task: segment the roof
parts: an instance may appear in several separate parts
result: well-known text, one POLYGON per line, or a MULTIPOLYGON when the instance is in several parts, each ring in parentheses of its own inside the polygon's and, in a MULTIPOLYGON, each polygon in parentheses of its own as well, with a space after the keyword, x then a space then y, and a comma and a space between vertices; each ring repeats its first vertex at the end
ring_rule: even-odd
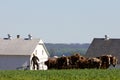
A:
POLYGON ((110 54, 116 56, 119 60, 120 58, 120 39, 111 39, 113 38, 106 40, 103 38, 94 38, 92 42, 87 51, 86 56, 89 57, 95 57, 107 54, 110 54))
MULTIPOLYGON (((12 40, 6 39, 0 39, 0 55, 31 55, 31 54, 34 50, 36 47, 38 43, 39 45, 39 41, 40 42, 43 40, 37 39, 27 40, 19 38, 15 38, 17 39, 10 39, 12 40)), ((46 48, 45 49, 47 52, 46 48)), ((43 47, 45 47, 44 45, 43 47)))

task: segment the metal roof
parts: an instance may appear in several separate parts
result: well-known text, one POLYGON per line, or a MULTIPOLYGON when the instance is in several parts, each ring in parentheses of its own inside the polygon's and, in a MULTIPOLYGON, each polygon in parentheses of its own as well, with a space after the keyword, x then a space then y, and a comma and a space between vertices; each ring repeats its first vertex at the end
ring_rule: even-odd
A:
MULTIPOLYGON (((103 55, 110 54, 116 56, 119 60, 120 58, 120 39, 115 39, 111 38, 107 40, 106 40, 103 38, 94 38, 86 53, 86 56, 89 57, 97 57, 103 55)), ((119 62, 120 64, 120 61, 119 62)))
MULTIPOLYGON (((40 40, 41 41, 43 40, 37 39, 27 40, 19 38, 17 39, 18 38, 14 39, 10 39, 12 40, 8 39, 0 39, 0 55, 31 55, 31 54, 34 50, 36 47, 38 43, 39 45, 40 40)), ((44 45, 43 47, 45 47, 44 45)))

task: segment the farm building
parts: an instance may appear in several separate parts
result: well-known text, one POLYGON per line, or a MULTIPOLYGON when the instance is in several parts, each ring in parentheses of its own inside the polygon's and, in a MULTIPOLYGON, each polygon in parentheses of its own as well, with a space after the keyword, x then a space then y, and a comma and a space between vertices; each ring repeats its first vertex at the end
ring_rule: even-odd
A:
POLYGON ((120 39, 110 38, 108 38, 105 34, 105 38, 94 38, 86 53, 86 56, 89 57, 97 57, 103 55, 110 54, 116 56, 118 59, 118 63, 120 63, 119 59, 120 61, 120 39))
POLYGON ((29 35, 28 38, 20 38, 20 35, 17 35, 17 38, 13 39, 12 39, 10 35, 8 35, 8 38, 0 39, 0 70, 9 70, 24 69, 28 69, 32 70, 32 66, 33 67, 31 63, 31 59, 34 53, 39 59, 39 68, 40 70, 44 70, 47 69, 47 66, 43 63, 47 60, 49 56, 49 54, 42 40, 40 39, 32 39, 32 36, 29 35))

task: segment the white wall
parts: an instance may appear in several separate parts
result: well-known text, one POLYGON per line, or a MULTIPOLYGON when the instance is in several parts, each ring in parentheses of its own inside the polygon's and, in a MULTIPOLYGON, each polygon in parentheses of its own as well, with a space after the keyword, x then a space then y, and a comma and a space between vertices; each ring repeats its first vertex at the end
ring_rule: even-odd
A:
MULTIPOLYGON (((46 70, 47 68, 47 66, 43 63, 48 60, 48 55, 46 54, 48 54, 45 48, 43 47, 45 47, 43 41, 41 39, 38 45, 37 45, 34 51, 31 56, 32 59, 33 53, 39 58, 39 64, 40 68, 38 69, 42 70, 46 70)), ((30 69, 32 70, 32 65, 30 69)))

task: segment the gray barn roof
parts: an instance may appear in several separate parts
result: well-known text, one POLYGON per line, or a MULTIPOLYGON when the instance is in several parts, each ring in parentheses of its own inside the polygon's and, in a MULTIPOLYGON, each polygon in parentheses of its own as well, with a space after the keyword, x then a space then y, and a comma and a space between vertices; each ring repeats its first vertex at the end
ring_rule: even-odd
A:
POLYGON ((119 59, 120 59, 120 39, 112 39, 106 40, 103 38, 94 38, 92 42, 87 51, 86 56, 89 57, 95 57, 107 54, 111 54, 115 56, 119 59))
POLYGON ((10 39, 6 40, 8 39, 0 39, 0 55, 31 55, 31 54, 36 47, 40 40, 41 39, 37 39, 27 40, 19 38, 18 40, 17 38, 15 39, 8 40, 10 39))

